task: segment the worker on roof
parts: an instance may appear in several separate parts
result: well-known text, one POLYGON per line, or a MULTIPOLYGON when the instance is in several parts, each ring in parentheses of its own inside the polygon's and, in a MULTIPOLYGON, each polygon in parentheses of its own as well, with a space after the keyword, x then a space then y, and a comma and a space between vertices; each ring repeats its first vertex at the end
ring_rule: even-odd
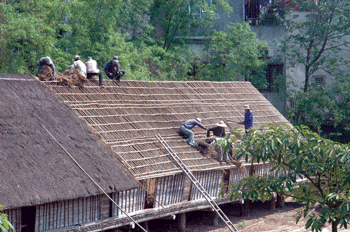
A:
POLYGON ((87 59, 87 61, 85 63, 87 70, 87 79, 92 80, 95 75, 98 75, 99 77, 99 86, 103 86, 103 73, 98 69, 98 65, 96 61, 97 60, 91 59, 93 58, 89 56, 87 59))
POLYGON ((244 121, 239 123, 245 125, 245 132, 248 133, 250 128, 254 127, 253 126, 253 114, 250 110, 250 109, 249 105, 244 105, 245 112, 244 121))
POLYGON ((40 58, 38 65, 38 70, 37 77, 39 73, 39 72, 44 65, 48 66, 52 69, 53 75, 51 79, 49 80, 54 80, 56 78, 57 70, 54 64, 49 56, 45 57, 40 58))
POLYGON ((119 61, 118 57, 116 56, 114 56, 112 60, 107 63, 104 70, 106 74, 109 78, 113 80, 117 80, 119 83, 121 78, 125 73, 125 71, 124 70, 120 70, 119 61))
POLYGON ((75 61, 73 63, 69 68, 70 69, 77 69, 81 75, 85 77, 85 78, 87 77, 86 72, 86 66, 81 60, 79 55, 76 55, 74 58, 75 61))
POLYGON ((209 128, 207 131, 207 135, 205 136, 210 137, 210 132, 212 131, 214 136, 221 137, 225 137, 225 129, 227 126, 224 121, 221 120, 219 123, 217 123, 215 127, 209 128))
POLYGON ((194 146, 195 144, 194 133, 190 130, 193 128, 196 126, 197 126, 203 129, 207 130, 205 126, 202 124, 201 123, 201 119, 199 118, 195 118, 197 119, 192 119, 188 120, 180 126, 180 132, 189 137, 188 138, 186 141, 189 145, 194 146))

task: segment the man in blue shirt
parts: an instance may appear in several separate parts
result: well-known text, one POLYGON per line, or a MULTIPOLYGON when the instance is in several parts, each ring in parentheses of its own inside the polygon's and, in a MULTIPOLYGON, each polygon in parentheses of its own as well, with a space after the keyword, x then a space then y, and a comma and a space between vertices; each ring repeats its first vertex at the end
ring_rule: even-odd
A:
POLYGON ((180 132, 188 136, 188 139, 186 140, 189 145, 193 146, 195 145, 194 134, 191 130, 193 128, 196 126, 197 126, 203 129, 207 130, 205 126, 201 124, 201 119, 199 118, 195 118, 197 119, 192 119, 188 120, 180 126, 180 132))
POLYGON ((244 105, 245 113, 244 121, 239 124, 244 124, 245 126, 245 132, 248 133, 249 129, 253 127, 253 114, 250 110, 250 109, 249 105, 244 105))

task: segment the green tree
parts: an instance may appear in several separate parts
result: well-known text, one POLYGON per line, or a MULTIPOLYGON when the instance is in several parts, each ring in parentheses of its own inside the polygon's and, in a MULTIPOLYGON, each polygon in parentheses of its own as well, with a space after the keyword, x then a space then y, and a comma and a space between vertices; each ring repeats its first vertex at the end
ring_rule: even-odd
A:
POLYGON ((257 130, 254 130, 247 135, 243 135, 241 140, 238 144, 235 156, 239 159, 243 157, 247 162, 254 163, 259 162, 276 164, 268 176, 261 176, 253 175, 238 182, 237 184, 229 186, 229 198, 234 199, 236 198, 258 200, 266 200, 270 198, 274 192, 282 196, 290 197, 294 200, 304 204, 303 210, 299 212, 296 222, 298 222, 301 217, 308 218, 305 226, 313 231, 320 231, 321 227, 326 223, 332 224, 332 231, 336 232, 338 226, 346 228, 350 218, 350 146, 334 142, 330 140, 324 139, 304 126, 295 128, 279 124, 268 124, 257 130), (317 204, 322 208, 322 212, 315 214, 312 210, 317 204), (307 181, 297 181, 303 179, 307 181))
POLYGON ((217 12, 218 6, 227 12, 231 12, 232 10, 226 0, 218 0, 210 4, 202 0, 175 0, 171 1, 165 0, 155 0, 150 10, 151 15, 150 20, 151 24, 156 28, 155 37, 162 45, 163 48, 167 51, 173 46, 176 36, 184 38, 189 35, 194 35, 199 34, 208 28, 213 20, 218 17, 217 12))
POLYGON ((346 50, 350 43, 344 39, 350 34, 350 2, 347 0, 302 0, 304 1, 295 0, 291 2, 298 10, 309 12, 308 19, 300 22, 295 20, 293 17, 286 21, 287 29, 287 35, 285 41, 285 49, 287 57, 291 65, 302 64, 305 69, 305 75, 303 91, 307 92, 309 88, 311 75, 320 69, 333 76, 342 74, 341 65, 345 64, 349 61, 344 59, 339 52, 346 50))
POLYGON ((303 124, 309 127, 323 137, 344 143, 350 142, 350 103, 349 105, 350 97, 350 75, 343 76, 340 76, 335 79, 331 85, 320 86, 315 84, 311 84, 309 90, 305 93, 302 91, 294 92, 290 99, 291 105, 288 111, 287 118, 295 125, 301 125, 303 124))
POLYGON ((265 71, 267 66, 266 60, 262 59, 263 56, 268 47, 266 43, 257 39, 255 33, 251 31, 249 23, 245 22, 241 24, 237 23, 228 25, 227 32, 218 32, 214 31, 212 37, 208 40, 205 64, 201 71, 201 79, 207 80, 224 81, 244 80, 249 81, 258 88, 262 88, 266 87, 266 75, 265 71))
POLYGON ((0 228, 2 232, 8 232, 10 228, 14 230, 14 228, 10 222, 9 223, 8 218, 6 214, 2 213, 2 211, 4 207, 5 206, 0 205, 0 228))
POLYGON ((2 56, 0 59, 0 69, 2 72, 19 73, 32 73, 36 72, 38 60, 41 56, 45 56, 49 54, 56 54, 51 57, 58 57, 63 55, 62 51, 56 48, 56 42, 58 38, 60 30, 69 30, 67 25, 65 24, 64 19, 68 10, 66 1, 44 1, 40 0, 36 1, 22 1, 12 1, 8 4, 0 3, 0 29, 1 33, 0 40, 0 46, 2 49, 2 56))

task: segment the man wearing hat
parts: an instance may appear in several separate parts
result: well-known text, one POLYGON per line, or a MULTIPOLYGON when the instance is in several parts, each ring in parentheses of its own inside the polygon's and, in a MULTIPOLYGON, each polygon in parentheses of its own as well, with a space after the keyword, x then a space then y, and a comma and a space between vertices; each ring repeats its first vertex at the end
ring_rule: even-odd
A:
POLYGON ((37 77, 39 73, 39 72, 44 65, 50 66, 49 67, 52 69, 53 73, 53 77, 49 80, 54 80, 56 77, 57 70, 54 64, 49 56, 45 57, 40 58, 38 65, 38 72, 37 77))
POLYGON ((88 57, 87 61, 85 63, 87 70, 87 79, 91 80, 95 75, 98 75, 99 77, 99 86, 103 86, 103 76, 102 72, 98 69, 98 66, 96 60, 92 59, 92 57, 88 57))
POLYGON ((197 126, 201 128, 206 130, 206 128, 205 126, 201 124, 201 119, 199 118, 195 118, 197 119, 192 119, 188 120, 180 126, 180 132, 188 136, 188 139, 186 141, 189 145, 194 146, 195 144, 194 133, 190 130, 193 128, 196 126, 197 126))
POLYGON ((253 114, 250 110, 250 109, 249 105, 244 105, 245 113, 244 121, 242 122, 240 122, 240 124, 244 124, 245 126, 245 130, 247 134, 250 127, 251 129, 253 126, 253 114))
POLYGON ((81 75, 85 77, 85 78, 87 77, 86 72, 86 65, 80 60, 80 56, 78 55, 77 54, 74 58, 75 61, 73 63, 69 68, 70 69, 77 69, 81 75))
POLYGON ((207 131, 207 135, 205 136, 210 137, 210 131, 212 131, 214 136, 221 137, 225 137, 225 128, 228 126, 224 123, 225 122, 221 120, 219 123, 217 123, 215 127, 209 128, 207 131))
POLYGON ((125 71, 124 70, 120 70, 118 57, 116 56, 114 56, 112 60, 107 63, 104 70, 106 74, 109 78, 113 80, 117 80, 119 83, 121 78, 125 73, 125 71))

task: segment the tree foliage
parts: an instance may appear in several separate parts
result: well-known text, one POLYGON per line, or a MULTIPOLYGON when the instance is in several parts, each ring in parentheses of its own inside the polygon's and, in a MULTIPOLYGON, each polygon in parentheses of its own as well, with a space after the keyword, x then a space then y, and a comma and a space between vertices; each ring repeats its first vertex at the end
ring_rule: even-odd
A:
POLYGON ((303 91, 307 92, 309 88, 311 75, 320 70, 334 76, 335 74, 339 75, 343 72, 341 66, 349 62, 339 54, 350 45, 345 36, 350 36, 350 2, 347 0, 320 0, 316 1, 312 0, 295 0, 291 2, 297 8, 302 11, 308 12, 308 19, 301 21, 297 21, 292 17, 286 21, 287 29, 287 36, 285 40, 285 49, 288 59, 292 65, 299 63, 305 67, 305 77, 303 91))
POLYGON ((68 1, 56 0, 36 1, 13 0, 6 3, 0 3, 0 48, 0 72, 9 73, 27 73, 36 74, 38 61, 42 56, 50 56, 59 72, 64 72, 71 64, 75 55, 79 55, 83 60, 90 56, 97 60, 100 70, 116 54, 119 58, 121 68, 126 71, 126 79, 157 80, 237 80, 236 75, 251 81, 254 85, 263 86, 266 80, 263 70, 264 61, 260 60, 261 50, 265 45, 257 40, 247 24, 236 24, 228 27, 228 33, 220 32, 210 33, 213 20, 218 17, 218 10, 228 13, 233 11, 226 0, 213 1, 191 0, 178 0, 174 1, 156 0, 140 0, 137 5, 132 0, 89 0, 76 0, 68 1), (206 54, 197 54, 190 50, 182 41, 186 36, 203 35, 207 38, 211 38, 206 54))
POLYGON ((175 0, 171 1, 165 0, 155 0, 150 10, 151 14, 151 22, 158 30, 154 37, 161 42, 163 49, 167 50, 171 48, 175 41, 175 37, 178 37, 178 40, 190 35, 197 35, 203 32, 210 26, 214 19, 218 17, 217 12, 218 7, 221 7, 225 12, 230 12, 233 10, 225 0, 218 0, 212 3, 208 4, 207 1, 199 0, 175 0))
POLYGON ((303 126, 295 128, 284 125, 276 124, 270 124, 254 130, 249 135, 243 135, 235 154, 237 159, 244 158, 247 162, 254 163, 259 162, 276 164, 268 176, 261 176, 253 175, 241 180, 236 184, 229 186, 229 197, 232 199, 239 198, 244 199, 249 198, 253 200, 267 200, 275 192, 282 196, 289 197, 299 202, 304 203, 304 209, 300 211, 297 219, 297 223, 301 217, 308 218, 305 226, 313 231, 320 231, 322 226, 326 223, 332 224, 333 232, 337 232, 337 226, 346 228, 350 218, 350 149, 349 145, 345 145, 321 138, 318 134, 311 132, 307 127, 303 126), (321 212, 316 215, 312 209, 317 205, 322 208, 321 212))
POLYGON ((251 31, 249 23, 245 22, 241 24, 237 23, 228 25, 227 32, 214 32, 212 36, 208 41, 207 52, 208 61, 204 71, 206 71, 204 79, 211 80, 223 80, 227 81, 232 80, 242 80, 251 81, 257 88, 264 88, 266 84, 266 73, 265 73, 267 62, 262 58, 265 54, 265 52, 268 48, 267 44, 263 41, 258 40, 255 33, 251 31))
POLYGON ((290 109, 288 111, 288 119, 295 125, 305 125, 325 138, 344 143, 350 143, 350 94, 350 75, 338 77, 335 82, 330 85, 323 86, 311 85, 310 89, 305 93, 301 91, 296 92, 290 97, 291 105, 290 109))
POLYGON ((15 230, 14 229, 14 228, 10 222, 9 223, 8 218, 6 214, 2 213, 3 207, 5 206, 0 205, 0 228, 2 232, 8 232, 10 228, 11 229, 15 230))

